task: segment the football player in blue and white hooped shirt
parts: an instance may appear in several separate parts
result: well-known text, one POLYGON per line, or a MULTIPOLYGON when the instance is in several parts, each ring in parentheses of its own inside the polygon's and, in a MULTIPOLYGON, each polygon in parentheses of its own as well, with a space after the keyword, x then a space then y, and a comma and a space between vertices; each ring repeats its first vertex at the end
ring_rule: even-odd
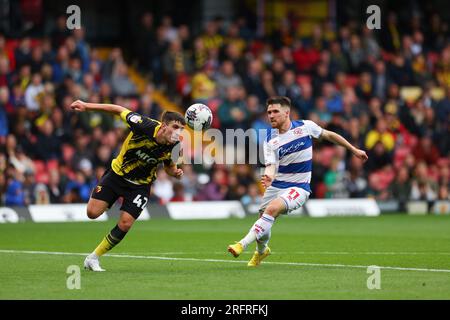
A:
POLYGON ((263 185, 266 189, 260 209, 260 217, 251 228, 248 234, 236 244, 228 246, 228 251, 237 258, 252 242, 257 241, 257 249, 247 266, 258 266, 262 260, 270 254, 269 242, 272 224, 279 215, 287 213, 300 207, 306 202, 311 192, 310 185, 312 165, 312 138, 319 139, 324 139, 346 148, 362 161, 366 161, 368 157, 365 151, 358 149, 337 133, 323 129, 311 120, 303 120, 291 121, 290 116, 291 103, 288 97, 272 97, 267 100, 267 113, 272 129, 265 142, 264 149, 266 168, 261 180, 263 185))

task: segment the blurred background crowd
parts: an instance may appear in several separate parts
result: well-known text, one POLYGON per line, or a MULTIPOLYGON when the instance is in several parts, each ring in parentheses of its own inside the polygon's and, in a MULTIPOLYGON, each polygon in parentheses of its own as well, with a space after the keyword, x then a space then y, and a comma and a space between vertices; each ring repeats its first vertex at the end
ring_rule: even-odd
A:
MULTIPOLYGON (((219 16, 208 19, 197 32, 187 24, 173 21, 171 16, 144 12, 136 22, 139 26, 127 48, 117 47, 107 50, 93 46, 86 39, 87 29, 67 30, 65 15, 54 18, 52 28, 39 37, 10 37, 0 32, 0 205, 15 206, 48 203, 81 203, 87 201, 92 189, 118 152, 128 130, 118 117, 99 113, 76 114, 70 111, 70 103, 77 99, 93 102, 118 104, 157 119, 166 107, 154 101, 155 92, 161 93, 183 109, 195 101, 207 104, 214 113, 213 128, 269 129, 265 111, 265 101, 271 95, 284 95, 291 98, 293 119, 311 119, 324 128, 337 132, 368 153, 369 161, 363 164, 340 147, 317 141, 314 150, 311 198, 345 198, 372 197, 378 200, 397 200, 403 203, 409 200, 449 200, 450 174, 449 168, 450 70, 449 22, 437 12, 426 14, 411 13, 408 19, 400 20, 393 11, 383 15, 381 30, 368 30, 364 20, 333 24, 328 20, 316 23, 307 37, 298 35, 296 17, 286 17, 272 33, 263 35, 242 16, 228 20, 219 16), (132 72, 146 82, 141 90, 132 72)), ((209 200, 239 200, 246 205, 260 203, 262 194, 259 166, 243 165, 183 165, 185 173, 181 181, 173 180, 161 169, 152 189, 152 200, 163 204, 172 201, 209 200)))

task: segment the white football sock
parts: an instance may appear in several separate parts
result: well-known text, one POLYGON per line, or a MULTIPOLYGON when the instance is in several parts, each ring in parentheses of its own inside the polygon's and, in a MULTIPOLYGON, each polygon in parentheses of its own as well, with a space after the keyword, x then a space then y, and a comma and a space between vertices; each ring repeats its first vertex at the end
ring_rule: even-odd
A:
POLYGON ((255 241, 255 240, 260 239, 269 233, 275 219, 271 216, 267 214, 263 214, 254 224, 251 228, 248 234, 240 241, 238 242, 243 245, 244 249, 250 244, 255 241))
POLYGON ((257 250, 260 254, 264 253, 264 251, 266 248, 270 239, 271 235, 271 230, 270 228, 269 232, 262 237, 258 240, 257 241, 257 250))

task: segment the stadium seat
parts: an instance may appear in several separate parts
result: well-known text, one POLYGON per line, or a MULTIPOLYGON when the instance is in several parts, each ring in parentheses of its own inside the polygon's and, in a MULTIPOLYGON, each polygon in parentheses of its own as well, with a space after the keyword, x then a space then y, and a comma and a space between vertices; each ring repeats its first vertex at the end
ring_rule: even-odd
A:
POLYGON ((33 162, 35 169, 36 173, 45 172, 46 170, 45 162, 41 160, 33 160, 33 162))
POLYGON ((48 171, 55 170, 57 170, 59 165, 58 160, 54 159, 47 161, 47 165, 46 163, 47 169, 48 171))
POLYGON ((36 183, 39 183, 48 184, 49 180, 49 174, 46 172, 41 172, 36 174, 35 179, 36 183))
POLYGON ((49 180, 49 177, 46 165, 44 161, 40 160, 35 160, 33 161, 35 168, 35 179, 36 183, 43 183, 47 184, 49 180))

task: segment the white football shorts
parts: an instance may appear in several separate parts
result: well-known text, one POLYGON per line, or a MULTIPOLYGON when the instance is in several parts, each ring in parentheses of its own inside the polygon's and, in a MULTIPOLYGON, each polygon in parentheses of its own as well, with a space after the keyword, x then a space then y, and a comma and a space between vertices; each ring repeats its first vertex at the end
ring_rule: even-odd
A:
POLYGON ((283 214, 287 214, 291 211, 295 210, 304 205, 304 204, 309 197, 310 193, 302 188, 296 187, 284 188, 282 189, 269 186, 266 190, 263 197, 259 212, 262 213, 270 202, 275 199, 279 197, 284 201, 286 206, 286 210, 283 214))

